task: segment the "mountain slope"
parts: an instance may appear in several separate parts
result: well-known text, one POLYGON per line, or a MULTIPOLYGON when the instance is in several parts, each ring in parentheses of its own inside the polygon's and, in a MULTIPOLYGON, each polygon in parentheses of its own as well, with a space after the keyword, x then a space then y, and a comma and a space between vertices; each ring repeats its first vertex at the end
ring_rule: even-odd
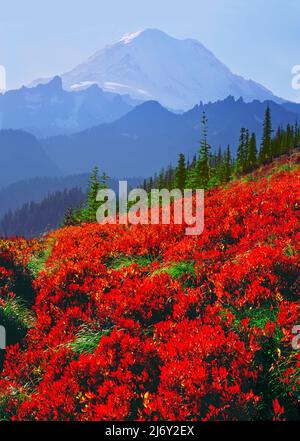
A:
POLYGON ((197 143, 201 135, 201 122, 202 112, 206 111, 209 121, 208 126, 209 142, 215 152, 220 144, 224 149, 230 143, 234 154, 237 149, 240 127, 247 127, 250 131, 255 131, 259 141, 266 107, 270 105, 272 115, 273 127, 277 128, 280 124, 295 123, 297 115, 272 102, 264 103, 257 101, 250 103, 245 103, 242 99, 235 101, 232 96, 223 101, 197 106, 188 112, 181 115, 170 112, 156 102, 149 101, 137 107, 119 120, 110 124, 106 124, 69 136, 62 136, 44 140, 43 145, 47 153, 58 166, 67 174, 74 174, 87 172, 96 164, 113 176, 150 176, 171 161, 175 163, 180 152, 192 157, 199 147, 197 143))
POLYGON ((78 208, 85 200, 86 194, 79 188, 73 188, 69 190, 58 191, 47 196, 40 202, 35 202, 31 201, 26 203, 19 209, 14 212, 10 211, 0 219, 0 237, 23 237, 30 238, 39 236, 45 233, 58 228, 62 223, 67 209, 74 208, 78 208))
MULTIPOLYGON (((300 104, 298 103, 288 102, 286 102, 282 104, 284 108, 285 108, 290 111, 298 114, 299 115, 300 115, 300 104)), ((298 117, 299 121, 300 119, 298 115, 298 117)))
POLYGON ((271 99, 276 101, 277 99, 271 92, 256 82, 248 80, 234 74, 198 41, 192 39, 180 40, 172 37, 159 30, 153 29, 146 30, 125 36, 116 43, 105 47, 87 60, 77 66, 72 70, 62 75, 64 87, 75 90, 86 85, 96 83, 103 89, 123 94, 129 94, 133 97, 144 100, 155 100, 169 108, 187 110, 202 101, 207 102, 225 98, 230 94, 236 98, 243 97, 246 101, 271 99))
MULTIPOLYGON (((34 328, 28 332, 25 341, 19 336, 20 345, 7 348, 6 362, 0 377, 0 418, 6 420, 45 421, 49 420, 80 421, 178 421, 299 420, 300 351, 292 348, 296 338, 292 331, 299 318, 299 258, 300 254, 299 227, 300 218, 299 201, 300 181, 299 158, 296 154, 295 160, 273 164, 244 179, 206 193, 205 205, 205 229, 200 236, 185 236, 185 225, 108 225, 88 224, 61 229, 44 238, 28 243, 20 241, 0 241, 0 311, 12 311, 11 303, 24 293, 20 288, 20 267, 34 276, 34 328)), ((25 323, 26 316, 20 314, 20 324, 25 323)))
POLYGON ((122 98, 120 95, 104 92, 96 85, 89 87, 84 90, 73 92, 67 92, 62 87, 62 81, 60 77, 56 77, 47 84, 41 84, 33 88, 23 88, 16 90, 10 91, 3 95, 0 94, 0 129, 23 129, 39 137, 54 136, 60 134, 73 133, 104 122, 111 122, 123 116, 133 108, 126 98, 122 98))
MULTIPOLYGON (((0 218, 9 211, 14 211, 22 207, 25 203, 32 202, 38 203, 40 202, 49 195, 59 191, 70 190, 74 188, 78 188, 85 192, 87 188, 90 173, 85 174, 55 177, 38 177, 16 182, 10 185, 0 189, 0 218)), ((129 187, 135 188, 142 183, 142 178, 127 178, 129 187)), ((118 180, 116 179, 109 178, 107 182, 108 186, 115 191, 118 192, 118 180)))
POLYGON ((39 176, 52 177, 62 175, 59 169, 54 163, 46 154, 39 143, 34 136, 23 131, 19 130, 2 130, 0 133, 0 158, 1 163, 0 184, 0 188, 8 185, 14 182, 39 176))

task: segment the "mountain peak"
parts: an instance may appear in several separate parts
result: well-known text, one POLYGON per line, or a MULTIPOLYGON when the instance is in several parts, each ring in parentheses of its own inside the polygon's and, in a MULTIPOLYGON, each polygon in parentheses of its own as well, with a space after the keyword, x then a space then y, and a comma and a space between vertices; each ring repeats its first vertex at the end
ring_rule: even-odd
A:
POLYGON ((36 86, 39 87, 45 88, 48 90, 58 90, 58 91, 63 89, 62 80, 63 79, 59 76, 54 76, 49 82, 45 83, 41 83, 36 86))
POLYGON ((47 84, 50 86, 60 89, 62 89, 62 80, 60 76, 56 76, 47 84))
POLYGON ((139 37, 146 37, 151 38, 164 37, 173 38, 169 36, 169 35, 162 31, 158 29, 154 28, 147 28, 131 33, 127 33, 118 41, 128 45, 139 37))
POLYGON ((142 30, 135 32, 131 33, 127 33, 123 35, 123 37, 118 41, 128 45, 130 43, 145 31, 143 30, 142 30))
POLYGON ((103 90, 130 96, 134 99, 142 101, 151 100, 159 101, 164 107, 176 110, 188 110, 201 101, 205 103, 217 101, 231 95, 237 100, 241 95, 245 101, 272 99, 276 99, 272 93, 258 84, 234 74, 204 46, 199 41, 192 39, 181 39, 175 38, 158 29, 148 28, 124 35, 118 42, 104 47, 82 63, 62 76, 64 87, 68 90, 73 90, 78 85, 96 83, 103 90))

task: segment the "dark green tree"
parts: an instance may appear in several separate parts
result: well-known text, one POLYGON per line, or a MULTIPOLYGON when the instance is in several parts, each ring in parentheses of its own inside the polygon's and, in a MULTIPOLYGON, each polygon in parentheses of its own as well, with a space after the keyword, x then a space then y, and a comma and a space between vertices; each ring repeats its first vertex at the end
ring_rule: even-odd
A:
POLYGON ((99 207, 101 203, 97 201, 97 195, 99 190, 107 188, 107 181, 108 177, 104 172, 99 179, 99 170, 96 165, 93 170, 88 182, 87 199, 86 198, 85 208, 81 210, 78 215, 79 220, 85 222, 96 222, 96 214, 99 207))
POLYGON ((238 173, 242 173, 245 171, 247 164, 247 141, 248 143, 247 131, 245 128, 241 128, 239 141, 239 145, 237 151, 236 168, 236 172, 238 173))
POLYGON ((230 145, 228 145, 227 148, 224 159, 224 177, 226 182, 228 182, 230 180, 232 173, 232 158, 231 154, 230 145))
POLYGON ((207 188, 209 180, 211 176, 210 157, 210 146, 207 140, 207 123, 208 121, 205 112, 203 112, 202 119, 202 138, 200 142, 199 154, 197 159, 195 165, 190 168, 187 175, 187 187, 192 189, 203 188, 207 188))
POLYGON ((267 106, 265 113, 264 123, 263 128, 263 136, 259 154, 259 160, 261 164, 265 164, 266 163, 270 160, 272 159, 271 143, 272 139, 272 130, 271 115, 271 111, 269 106, 267 106))
POLYGON ((166 170, 162 169, 161 170, 158 177, 158 189, 160 190, 164 188, 165 188, 165 171, 166 170))
POLYGON ((283 152, 282 140, 283 136, 283 131, 281 127, 278 127, 275 137, 272 140, 271 147, 272 153, 272 157, 276 157, 280 156, 283 152))
POLYGON ((179 189, 182 191, 184 190, 186 182, 186 178, 187 174, 185 156, 181 153, 179 156, 178 164, 175 172, 175 176, 174 187, 179 189))
POLYGON ((109 176, 104 172, 103 172, 100 179, 100 185, 99 189, 107 189, 107 181, 109 178, 109 176))
POLYGON ((199 158, 196 165, 197 172, 200 180, 200 188, 206 188, 208 183, 211 176, 211 170, 209 160, 210 150, 210 146, 207 139, 208 134, 207 127, 208 120, 206 116, 205 112, 203 112, 202 119, 202 139, 200 145, 199 158))
POLYGON ((248 155, 247 166, 249 171, 251 171, 256 167, 257 163, 257 146, 256 137, 255 133, 252 133, 249 143, 248 155))
POLYGON ((96 201, 98 191, 100 190, 101 184, 99 180, 98 173, 99 175, 99 169, 96 165, 93 170, 88 183, 87 199, 86 208, 84 211, 84 216, 86 217, 85 221, 95 221, 96 219, 96 213, 99 206, 99 202, 96 201))

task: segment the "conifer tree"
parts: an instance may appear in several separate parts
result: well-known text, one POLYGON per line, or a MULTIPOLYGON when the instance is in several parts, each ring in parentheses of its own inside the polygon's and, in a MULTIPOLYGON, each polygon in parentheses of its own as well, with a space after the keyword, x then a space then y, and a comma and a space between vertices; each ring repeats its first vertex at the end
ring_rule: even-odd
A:
POLYGON ((100 184, 99 189, 107 189, 107 181, 109 177, 105 172, 103 172, 100 179, 100 184))
POLYGON ((179 156, 178 164, 175 172, 175 176, 174 187, 179 189, 182 191, 184 190, 186 181, 186 173, 187 175, 186 167, 185 158, 184 154, 181 153, 179 156))
POLYGON ((148 192, 149 191, 147 179, 144 179, 143 182, 142 189, 143 189, 148 192))
POLYGON ((156 187, 157 182, 156 181, 154 185, 153 178, 151 177, 150 176, 149 184, 149 188, 150 190, 154 188, 155 185, 156 187))
POLYGON ((272 157, 271 145, 272 135, 272 134, 271 111, 269 106, 267 106, 267 108, 265 112, 265 116, 263 130, 263 136, 260 150, 259 157, 260 163, 264 164, 268 162, 272 157))
POLYGON ((189 170, 187 176, 187 188, 195 189, 200 188, 207 188, 208 183, 211 176, 211 170, 209 161, 210 155, 210 146, 207 141, 207 118, 205 112, 203 112, 202 121, 202 138, 200 142, 199 155, 197 160, 196 158, 195 164, 189 170))
POLYGON ((210 149, 210 145, 208 144, 207 137, 208 136, 207 129, 207 124, 208 120, 206 116, 205 112, 203 112, 202 121, 202 139, 200 145, 199 158, 196 165, 196 171, 198 175, 200 182, 200 188, 206 188, 208 183, 211 176, 211 170, 209 162, 210 149))
POLYGON ((101 203, 97 201, 97 195, 99 190, 107 188, 107 181, 108 177, 104 172, 99 179, 98 174, 99 176, 99 171, 98 167, 94 167, 94 168, 88 182, 87 199, 86 198, 85 208, 79 211, 78 216, 78 221, 89 222, 96 222, 96 214, 99 207, 101 203))
POLYGON ((196 153, 193 157, 191 162, 189 166, 189 169, 191 169, 195 167, 197 160, 197 156, 196 153))
POLYGON ((277 157, 281 155, 283 153, 282 138, 282 131, 281 127, 278 127, 276 134, 271 144, 272 155, 273 157, 277 157))
POLYGON ((256 167, 257 163, 257 147, 256 136, 254 132, 253 132, 250 138, 249 144, 248 155, 248 161, 247 159, 248 166, 248 170, 251 171, 256 167))
POLYGON ((159 174, 158 179, 158 189, 161 190, 165 185, 164 186, 165 182, 165 173, 164 169, 162 169, 159 174))
POLYGON ((215 164, 214 165, 216 169, 217 169, 222 166, 223 157, 222 152, 221 146, 219 146, 218 152, 216 156, 215 157, 215 162, 214 160, 215 164))
POLYGON ((211 163, 211 177, 210 184, 214 185, 218 185, 221 183, 225 182, 225 157, 222 153, 221 147, 219 147, 218 152, 217 154, 212 156, 211 163))
POLYGON ((242 173, 245 171, 247 163, 247 132, 245 128, 241 128, 239 142, 239 144, 237 152, 236 169, 237 173, 242 173))
POLYGON ((170 164, 166 172, 165 179, 165 187, 170 190, 173 188, 174 184, 175 172, 173 167, 172 164, 170 164))
POLYGON ((293 146, 294 135, 293 131, 293 127, 290 126, 290 124, 288 124, 286 130, 286 151, 289 152, 293 146))
POLYGON ((226 182, 229 181, 232 173, 232 159, 231 154, 230 145, 228 145, 227 148, 224 160, 224 165, 225 165, 224 169, 225 169, 224 175, 226 182))
POLYGON ((98 192, 101 188, 101 184, 98 177, 99 170, 97 166, 93 168, 93 170, 91 175, 89 179, 87 197, 87 201, 86 208, 84 211, 83 215, 86 221, 95 221, 96 219, 96 213, 99 206, 99 202, 96 200, 98 192))

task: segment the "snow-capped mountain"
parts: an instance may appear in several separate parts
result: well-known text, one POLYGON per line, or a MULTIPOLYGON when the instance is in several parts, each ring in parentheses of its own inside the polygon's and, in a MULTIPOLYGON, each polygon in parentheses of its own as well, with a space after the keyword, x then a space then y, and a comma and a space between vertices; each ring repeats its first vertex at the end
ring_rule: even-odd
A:
POLYGON ((125 35, 117 43, 107 46, 69 72, 62 75, 64 88, 71 90, 78 90, 95 83, 105 90, 121 94, 128 94, 135 99, 144 100, 156 100, 168 108, 187 110, 202 101, 204 103, 226 98, 229 94, 237 98, 242 97, 246 101, 257 99, 262 101, 268 99, 279 101, 271 92, 259 84, 255 82, 234 74, 207 49, 199 42, 193 39, 178 40, 159 30, 153 29, 148 29, 125 35))

